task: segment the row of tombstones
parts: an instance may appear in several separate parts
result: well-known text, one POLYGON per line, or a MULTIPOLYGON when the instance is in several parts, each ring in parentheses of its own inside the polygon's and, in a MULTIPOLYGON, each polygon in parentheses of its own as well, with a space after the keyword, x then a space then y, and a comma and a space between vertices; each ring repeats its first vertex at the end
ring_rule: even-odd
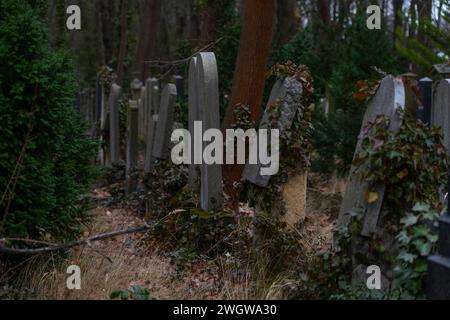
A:
MULTIPOLYGON (((143 172, 147 174, 153 171, 156 160, 167 160, 170 156, 171 136, 174 125, 174 116, 177 97, 184 97, 184 85, 182 77, 176 76, 173 83, 166 84, 160 91, 158 78, 148 78, 143 85, 137 78, 131 84, 132 99, 127 103, 126 122, 126 137, 125 156, 128 193, 135 191, 138 185, 138 155, 141 147, 144 158, 143 172)), ((188 130, 194 137, 194 121, 202 121, 204 131, 211 129, 220 129, 219 78, 216 58, 213 52, 202 52, 190 60, 188 86, 188 130)), ((80 107, 88 110, 82 114, 92 114, 92 118, 88 118, 90 123, 99 123, 100 131, 99 139, 103 141, 99 156, 100 164, 110 166, 121 161, 119 110, 123 91, 117 84, 113 83, 110 88, 106 88, 98 82, 95 93, 90 92, 91 99, 88 106, 83 100, 80 107)), ((278 123, 280 134, 291 126, 296 115, 297 105, 301 100, 303 92, 302 84, 291 77, 277 80, 273 87, 265 113, 260 123, 260 129, 268 128, 270 115, 269 107, 279 101, 282 116, 278 123)), ((206 165, 208 164, 197 165, 191 164, 189 168, 189 186, 199 192, 201 208, 208 211, 221 204, 223 196, 222 175, 222 166, 218 164, 206 165)), ((243 179, 262 187, 267 187, 271 177, 260 175, 262 165, 254 164, 245 166, 243 179)), ((296 224, 294 218, 291 224, 296 224)), ((304 198, 301 203, 306 203, 304 198)))
MULTIPOLYGON (((388 76, 383 79, 375 95, 369 104, 363 119, 361 133, 358 139, 355 155, 358 155, 361 150, 363 131, 369 122, 373 122, 378 115, 384 115, 391 120, 389 130, 395 132, 399 130, 402 124, 402 120, 396 109, 418 109, 418 115, 425 124, 442 128, 444 139, 444 143, 450 155, 450 65, 435 65, 432 74, 433 79, 427 78, 420 80, 419 85, 421 93, 420 105, 415 105, 414 94, 409 86, 405 86, 402 78, 388 76)), ((359 179, 353 166, 350 172, 337 224, 342 227, 347 224, 354 208, 362 207, 364 214, 361 232, 356 242, 361 250, 365 249, 364 243, 370 242, 376 231, 383 229, 382 218, 384 213, 383 204, 385 189, 384 185, 370 186, 372 191, 375 189, 379 196, 375 202, 368 202, 365 195, 369 188, 368 182, 359 179)), ((450 299, 450 205, 449 214, 440 218, 438 253, 429 258, 428 281, 427 289, 429 298, 434 299, 450 299)), ((356 282, 363 281, 364 277, 360 274, 367 266, 361 265, 356 261, 354 265, 355 269, 353 277, 356 282)), ((391 284, 392 272, 387 266, 383 276, 383 289, 388 291, 391 284)), ((395 240, 391 239, 391 246, 395 245, 395 240)))

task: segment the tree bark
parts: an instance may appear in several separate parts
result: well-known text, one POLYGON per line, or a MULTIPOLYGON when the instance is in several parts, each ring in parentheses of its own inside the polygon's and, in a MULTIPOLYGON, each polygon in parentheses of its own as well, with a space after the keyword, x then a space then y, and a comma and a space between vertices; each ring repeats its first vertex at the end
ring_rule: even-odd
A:
POLYGON ((141 25, 139 34, 137 52, 136 54, 135 71, 140 79, 143 83, 148 76, 149 72, 147 66, 146 61, 150 60, 154 53, 157 35, 157 29, 159 18, 160 4, 160 0, 147 0, 146 3, 145 10, 141 25))
MULTIPOLYGON (((268 59, 273 37, 273 25, 275 8, 275 4, 273 0, 246 0, 245 5, 244 20, 236 66, 234 75, 232 92, 230 102, 224 122, 224 129, 230 129, 236 121, 235 116, 236 105, 249 105, 251 112, 251 120, 255 123, 258 121, 262 113, 262 104, 264 88, 266 77, 268 59)), ((225 166, 224 175, 225 190, 231 198, 232 205, 237 207, 238 203, 238 191, 234 187, 235 182, 239 182, 241 178, 243 170, 243 165, 234 165, 232 166, 225 166)))
POLYGON ((117 82, 119 86, 123 86, 124 70, 124 63, 127 50, 128 36, 128 27, 127 23, 128 23, 127 19, 128 15, 128 0, 122 0, 121 11, 121 26, 120 45, 117 63, 117 82))
POLYGON ((200 26, 199 24, 200 30, 200 42, 201 46, 205 46, 212 42, 215 36, 216 26, 216 9, 215 5, 213 1, 208 0, 204 7, 200 9, 200 26))

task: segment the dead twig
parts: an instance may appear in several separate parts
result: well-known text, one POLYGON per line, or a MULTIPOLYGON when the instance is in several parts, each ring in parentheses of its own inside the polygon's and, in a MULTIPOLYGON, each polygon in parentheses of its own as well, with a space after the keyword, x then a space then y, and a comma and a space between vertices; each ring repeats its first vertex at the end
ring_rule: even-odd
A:
POLYGON ((55 245, 33 249, 19 249, 7 247, 5 244, 9 239, 4 239, 0 241, 0 253, 19 256, 36 255, 54 252, 60 251, 64 251, 78 246, 87 245, 91 243, 116 237, 123 235, 143 232, 148 231, 151 227, 148 225, 143 225, 141 226, 124 230, 101 234, 85 239, 67 243, 59 245, 55 245))

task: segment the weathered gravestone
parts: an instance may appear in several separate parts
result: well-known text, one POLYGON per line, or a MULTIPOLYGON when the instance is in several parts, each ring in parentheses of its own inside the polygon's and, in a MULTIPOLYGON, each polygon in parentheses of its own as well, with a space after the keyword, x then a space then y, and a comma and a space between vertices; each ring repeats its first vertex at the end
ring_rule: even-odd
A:
MULTIPOLYGON (((429 299, 450 299, 450 207, 448 204, 447 209, 447 215, 440 218, 439 225, 439 233, 438 250, 437 254, 430 257, 428 261, 427 295, 429 299)), ((450 155, 450 79, 446 79, 439 82, 435 92, 432 111, 432 125, 437 126, 442 128, 444 135, 444 145, 450 155)), ((450 203, 449 197, 447 196, 448 203, 450 203)), ((449 179, 449 189, 450 187, 450 177, 449 179)))
POLYGON ((435 91, 432 111, 431 112, 431 123, 433 126, 442 128, 444 139, 444 144, 450 154, 450 89, 450 80, 446 79, 439 82, 439 83, 435 91))
POLYGON ((141 142, 145 142, 145 132, 146 124, 145 120, 146 108, 147 103, 146 102, 146 96, 147 98, 146 91, 146 87, 144 86, 142 87, 141 88, 141 92, 138 103, 139 107, 139 139, 141 142))
POLYGON ((170 152, 170 140, 172 132, 174 119, 174 111, 176 99, 177 94, 175 85, 171 84, 167 84, 164 88, 162 94, 160 107, 153 148, 153 155, 156 159, 165 160, 169 158, 170 152))
MULTIPOLYGON (((193 126, 193 121, 202 121, 203 131, 205 132, 210 129, 220 129, 219 89, 217 62, 214 53, 210 52, 198 53, 191 61, 189 75, 189 125, 191 132, 191 136, 194 137, 193 126)), ((206 165, 203 160, 200 169, 200 196, 201 208, 208 211, 221 205, 223 185, 222 184, 222 168, 220 164, 216 164, 206 165)), ((194 186, 197 179, 195 176, 196 168, 191 166, 190 171, 190 185, 194 186)), ((191 154, 192 158, 198 158, 204 156, 197 154, 191 154)), ((202 146, 201 150, 204 150, 206 143, 202 142, 202 146)))
POLYGON ((159 93, 158 80, 155 78, 149 78, 146 82, 146 106, 145 121, 146 125, 145 134, 145 146, 146 146, 145 150, 144 173, 148 174, 152 172, 154 168, 154 162, 153 151, 156 129, 158 121, 158 114, 159 106, 156 104, 159 103, 159 93))
POLYGON ((185 92, 184 87, 184 78, 180 75, 176 75, 173 77, 173 81, 175 84, 177 89, 178 99, 184 99, 185 92))
MULTIPOLYGON (((302 104, 303 92, 303 87, 300 82, 292 78, 279 79, 273 86, 266 109, 258 129, 278 129, 280 136, 293 125, 298 110, 298 106, 302 104), (275 124, 271 121, 274 103, 279 105, 280 115, 275 124)), ((281 218, 288 226, 293 227, 305 217, 306 213, 307 171, 300 172, 290 176, 282 191, 286 212, 281 218)), ((247 164, 244 170, 243 179, 261 187, 268 187, 271 177, 267 176, 261 175, 261 170, 265 166, 260 163, 258 164, 247 164)), ((255 140, 250 146, 250 154, 258 152, 258 144, 255 140)), ((279 145, 271 146, 273 153, 279 153, 279 145)), ((229 143, 235 143, 230 141, 229 143)))
MULTIPOLYGON (((386 232, 383 225, 379 224, 380 219, 389 212, 384 211, 383 204, 385 192, 385 185, 369 185, 369 182, 361 180, 355 172, 356 167, 352 166, 348 180, 346 189, 337 224, 340 229, 347 226, 350 221, 352 211, 358 209, 363 210, 362 230, 359 235, 355 235, 351 240, 350 250, 351 260, 353 270, 352 277, 352 282, 356 284, 365 285, 367 280, 367 275, 362 273, 361 270, 367 270, 367 263, 372 263, 380 267, 382 271, 382 290, 386 292, 389 290, 391 281, 393 277, 393 271, 390 265, 383 265, 376 257, 371 254, 370 247, 372 238, 376 233, 383 234, 382 241, 382 245, 385 249, 386 255, 394 254, 396 240, 386 232), (369 190, 377 194, 375 201, 368 201, 367 194, 369 190)), ((370 102, 363 119, 361 132, 358 138, 355 154, 355 158, 360 153, 364 136, 364 132, 369 122, 373 122, 380 115, 386 116, 390 121, 389 130, 396 133, 400 128, 402 124, 402 118, 400 110, 406 110, 406 102, 405 87, 402 79, 386 76, 382 81, 375 95, 370 102)))
POLYGON ((127 181, 126 190, 127 194, 133 193, 137 190, 138 180, 139 175, 137 166, 138 146, 138 105, 137 101, 131 100, 127 112, 127 130, 126 169, 126 177, 127 181))
MULTIPOLYGON (((382 185, 374 186, 370 189, 374 191, 378 194, 378 199, 370 204, 366 198, 366 194, 369 189, 369 185, 366 181, 361 181, 355 173, 356 167, 351 167, 346 190, 339 214, 338 222, 338 226, 346 225, 349 221, 351 211, 357 208, 363 208, 365 212, 361 236, 369 237, 376 229, 383 203, 385 187, 382 185)), ((405 110, 405 88, 402 79, 387 76, 382 81, 375 95, 369 104, 363 119, 361 133, 358 140, 355 152, 355 158, 360 152, 362 146, 363 132, 369 122, 373 122, 378 115, 384 115, 391 120, 389 130, 395 132, 399 130, 402 124, 402 120, 397 111, 399 109, 405 110)))
POLYGON ((117 164, 120 160, 120 117, 119 113, 120 103, 120 98, 122 93, 122 89, 114 82, 111 87, 109 100, 110 120, 110 135, 109 133, 110 141, 110 159, 112 164, 117 164))
MULTIPOLYGON (((198 82, 199 84, 197 65, 197 57, 193 57, 190 62, 189 73, 189 85, 188 108, 188 129, 192 136, 194 133, 194 121, 201 121, 199 106, 198 95, 198 82)), ((188 169, 188 185, 192 190, 199 191, 199 186, 200 166, 195 164, 193 160, 188 169)), ((190 143, 190 148, 191 156, 194 156, 194 143, 190 143)))
MULTIPOLYGON (((105 137, 109 130, 109 106, 106 97, 107 92, 106 88, 102 85, 101 96, 100 103, 101 101, 100 109, 100 145, 104 145, 105 137)), ((100 148, 99 157, 100 164, 108 166, 110 163, 109 159, 109 155, 107 151, 107 146, 103 146, 104 147, 100 148)))

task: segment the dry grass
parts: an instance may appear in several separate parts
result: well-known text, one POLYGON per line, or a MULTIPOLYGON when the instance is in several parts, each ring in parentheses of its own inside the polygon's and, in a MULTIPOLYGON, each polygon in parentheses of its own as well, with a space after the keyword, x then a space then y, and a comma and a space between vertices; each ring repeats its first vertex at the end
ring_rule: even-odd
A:
MULTIPOLYGON (((148 289, 151 296, 160 299, 223 299, 227 300, 254 299, 284 299, 295 284, 295 275, 287 270, 268 282, 267 258, 260 254, 259 263, 253 264, 236 259, 230 255, 218 257, 215 261, 201 261, 185 268, 182 278, 165 254, 156 247, 143 240, 144 235, 126 235, 118 238, 93 244, 88 247, 79 248, 70 252, 64 259, 60 257, 35 258, 25 262, 16 268, 22 270, 16 284, 16 297, 23 298, 62 300, 92 299, 97 300, 108 299, 113 290, 125 290, 135 285, 148 289), (66 284, 67 275, 66 270, 69 265, 77 265, 81 268, 82 284, 81 290, 68 290, 66 284)), ((335 182, 330 183, 316 176, 310 177, 315 188, 308 189, 307 217, 303 224, 294 231, 299 244, 298 265, 308 263, 309 258, 331 243, 333 222, 336 216, 341 199, 340 195, 333 186, 335 182)), ((84 236, 136 226, 143 222, 132 211, 124 209, 97 208, 94 212, 95 222, 84 236)), ((97 197, 108 197, 106 190, 97 191, 97 197)))

